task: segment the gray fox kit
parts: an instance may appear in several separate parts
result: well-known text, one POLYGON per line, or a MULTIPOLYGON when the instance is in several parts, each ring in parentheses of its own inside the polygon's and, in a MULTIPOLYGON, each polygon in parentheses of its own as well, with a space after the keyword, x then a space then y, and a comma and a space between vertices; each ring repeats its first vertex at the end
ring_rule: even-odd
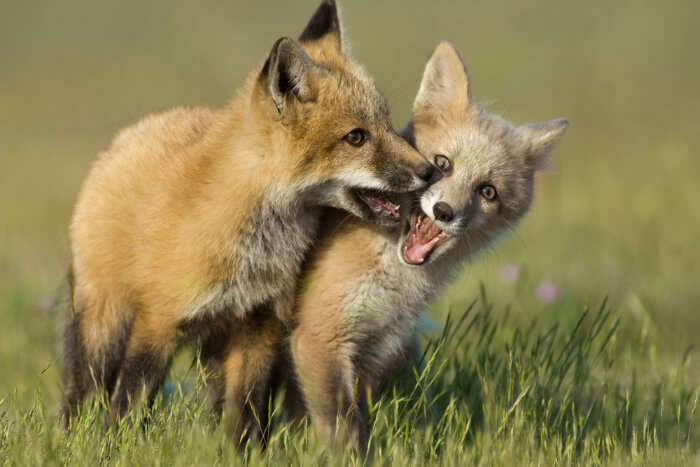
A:
POLYGON ((351 219, 339 223, 346 215, 337 211, 327 215, 321 237, 308 263, 299 290, 291 348, 298 383, 314 424, 321 435, 330 438, 338 437, 362 450, 367 442, 366 421, 366 391, 377 388, 389 368, 401 363, 418 314, 446 283, 453 270, 487 245, 501 233, 510 229, 526 214, 532 202, 535 172, 548 165, 551 153, 569 124, 563 119, 522 126, 515 126, 480 109, 473 101, 468 74, 458 51, 449 43, 440 43, 427 64, 414 106, 412 119, 403 134, 420 152, 432 159, 442 176, 416 199, 405 200, 402 204, 402 224, 399 228, 387 229, 351 219))

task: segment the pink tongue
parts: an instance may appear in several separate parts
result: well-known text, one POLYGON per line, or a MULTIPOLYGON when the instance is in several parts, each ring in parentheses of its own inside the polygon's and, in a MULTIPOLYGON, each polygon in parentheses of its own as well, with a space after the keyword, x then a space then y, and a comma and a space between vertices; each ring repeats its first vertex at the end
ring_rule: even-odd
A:
POLYGON ((427 256, 430 254, 439 240, 439 234, 435 233, 427 242, 424 236, 411 232, 407 241, 407 246, 404 252, 404 256, 406 261, 411 264, 422 264, 427 256))
POLYGON ((422 264, 427 256, 431 251, 433 247, 434 240, 427 243, 428 244, 423 244, 416 242, 411 243, 405 251, 405 260, 411 264, 422 264))

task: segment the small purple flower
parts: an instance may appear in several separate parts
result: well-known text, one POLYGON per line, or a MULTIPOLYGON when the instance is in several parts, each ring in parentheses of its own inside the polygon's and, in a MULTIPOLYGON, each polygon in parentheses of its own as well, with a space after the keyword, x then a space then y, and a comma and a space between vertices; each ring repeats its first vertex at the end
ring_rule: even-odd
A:
POLYGON ((499 276, 500 280, 503 284, 510 285, 517 283, 520 278, 520 266, 515 264, 507 264, 502 266, 499 272, 499 276))
POLYGON ((551 281, 542 281, 537 285, 535 293, 537 299, 543 303, 551 303, 555 301, 559 298, 560 294, 560 289, 558 285, 551 281))

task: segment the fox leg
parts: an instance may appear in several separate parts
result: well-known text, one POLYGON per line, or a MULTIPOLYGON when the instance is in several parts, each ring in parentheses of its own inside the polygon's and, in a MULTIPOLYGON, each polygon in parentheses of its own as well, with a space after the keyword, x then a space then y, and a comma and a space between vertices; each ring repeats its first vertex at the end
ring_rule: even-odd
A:
POLYGON ((224 423, 230 427, 234 441, 242 447, 251 436, 259 437, 264 447, 269 434, 268 403, 271 394, 273 370, 281 351, 286 333, 285 327, 268 306, 262 306, 255 310, 255 316, 234 323, 235 328, 225 336, 216 336, 204 343, 203 354, 208 375, 209 395, 215 409, 222 414, 224 423))
POLYGON ((69 311, 64 331, 64 389, 60 412, 60 417, 63 427, 67 429, 78 406, 90 391, 91 385, 89 368, 80 332, 80 322, 79 315, 69 311))
POLYGON ((206 396, 209 403, 219 419, 222 415, 225 392, 225 384, 223 366, 227 348, 231 339, 230 329, 228 332, 220 332, 214 335, 210 335, 203 339, 201 349, 200 358, 206 374, 206 396))
MULTIPOLYGON (((285 411, 290 423, 295 427, 300 427, 303 420, 306 416, 306 409, 304 403, 304 399, 297 381, 296 374, 289 344, 286 340, 287 335, 285 332, 285 341, 280 350, 281 350, 273 370, 272 381, 272 389, 273 397, 281 391, 284 397, 283 404, 285 411)), ((273 306, 276 316, 284 323, 292 322, 296 303, 296 288, 292 288, 275 299, 273 306)))
POLYGON ((124 353, 131 326, 128 314, 122 318, 110 320, 92 320, 95 309, 88 309, 76 301, 76 306, 67 311, 64 332, 64 388, 60 413, 60 417, 64 428, 68 428, 71 419, 75 414, 77 407, 93 389, 102 390, 109 396, 114 389, 117 375, 124 353), (93 314, 86 313, 91 310, 93 314))
POLYGON ((288 418, 293 427, 300 427, 306 415, 306 409, 303 395, 298 383, 293 361, 291 355, 291 350, 285 346, 282 350, 274 368, 272 380, 273 382, 273 395, 282 390, 284 397, 283 402, 285 411, 288 418))
POLYGON ((313 422, 320 435, 328 439, 336 439, 355 448, 361 453, 365 452, 368 439, 367 424, 367 402, 364 382, 359 378, 353 359, 353 351, 339 337, 329 338, 319 331, 325 324, 312 321, 315 316, 309 316, 311 322, 301 322, 292 335, 292 349, 294 363, 302 393, 313 422))
POLYGON ((164 376, 175 352, 177 335, 176 328, 163 323, 156 314, 140 313, 135 317, 124 356, 111 397, 110 408, 110 421, 115 422, 124 417, 130 409, 142 404, 144 400, 150 401, 154 393, 164 376))

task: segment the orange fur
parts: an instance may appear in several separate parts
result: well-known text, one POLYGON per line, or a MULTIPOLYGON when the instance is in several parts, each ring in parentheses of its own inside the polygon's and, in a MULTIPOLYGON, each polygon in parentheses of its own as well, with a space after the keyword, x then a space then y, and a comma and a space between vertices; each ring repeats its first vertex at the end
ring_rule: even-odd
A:
POLYGON ((422 156, 394 132, 385 102, 361 67, 345 54, 336 7, 332 0, 324 0, 298 43, 286 37, 277 41, 265 63, 255 68, 231 103, 225 109, 176 109, 147 117, 117 134, 110 148, 98 157, 82 187, 70 227, 74 312, 66 329, 67 364, 64 414, 67 421, 74 407, 92 387, 89 374, 111 395, 115 418, 123 415, 136 398, 140 385, 150 390, 165 371, 180 337, 216 338, 224 375, 226 411, 243 412, 236 404, 247 398, 238 393, 265 386, 260 381, 248 382, 254 373, 264 380, 281 338, 280 333, 253 335, 249 319, 288 320, 291 299, 304 257, 314 238, 322 205, 342 208, 371 221, 383 221, 353 189, 408 191, 424 186, 432 168, 422 156), (360 144, 349 144, 347 137, 357 128, 366 136, 360 144))

